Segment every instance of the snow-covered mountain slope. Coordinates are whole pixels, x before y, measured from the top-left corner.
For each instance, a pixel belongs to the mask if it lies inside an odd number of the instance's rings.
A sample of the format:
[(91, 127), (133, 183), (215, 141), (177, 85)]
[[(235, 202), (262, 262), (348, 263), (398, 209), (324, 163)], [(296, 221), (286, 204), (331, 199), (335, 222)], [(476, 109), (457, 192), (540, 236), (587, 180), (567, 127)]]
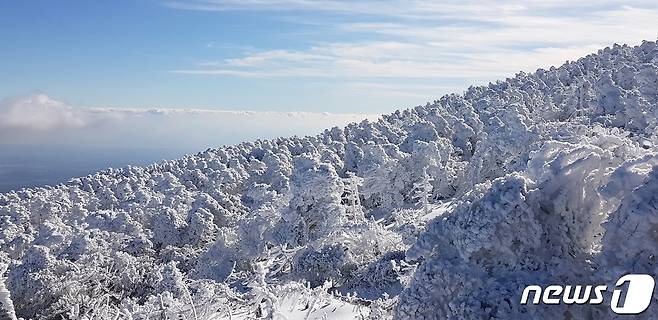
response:
[[(332, 128), (316, 136), (256, 141), (206, 151), (177, 160), (148, 166), (108, 170), (54, 187), (28, 189), (0, 195), (0, 263), (9, 264), (6, 282), (17, 316), (39, 318), (180, 317), (187, 319), (224, 318), (237, 313), (253, 317), (283, 317), (292, 292), (305, 297), (309, 317), (319, 317), (311, 296), (330, 295), (325, 301), (341, 301), (368, 311), (354, 314), (372, 318), (427, 319), (595, 319), (613, 317), (608, 301), (600, 305), (519, 305), (520, 293), (526, 285), (613, 283), (624, 272), (658, 274), (658, 155), (658, 44), (646, 41), (638, 47), (615, 46), (561, 66), (470, 89), (462, 95), (447, 95), (432, 103), (342, 128)], [(658, 315), (657, 300), (643, 316), (649, 318)]]

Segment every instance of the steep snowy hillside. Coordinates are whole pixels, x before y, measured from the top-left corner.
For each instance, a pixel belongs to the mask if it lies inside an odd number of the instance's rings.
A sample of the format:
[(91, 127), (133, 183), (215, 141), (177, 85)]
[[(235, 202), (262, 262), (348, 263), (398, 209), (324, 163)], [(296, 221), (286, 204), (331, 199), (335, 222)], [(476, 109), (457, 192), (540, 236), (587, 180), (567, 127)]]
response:
[[(28, 189), (0, 195), (0, 264), (7, 265), (7, 296), (0, 285), (0, 299), (12, 301), (17, 316), (28, 318), (144, 318), (200, 319), (308, 317), (344, 318), (353, 316), (407, 319), (602, 319), (614, 317), (607, 298), (601, 305), (520, 305), (519, 298), (526, 285), (573, 284), (608, 284), (612, 287), (622, 273), (658, 274), (658, 88), (658, 43), (648, 41), (637, 47), (615, 46), (557, 68), (524, 74), (484, 87), (472, 87), (462, 95), (447, 95), (432, 103), (384, 116), (378, 120), (329, 129), (317, 136), (256, 141), (210, 150), (178, 160), (148, 166), (108, 170), (54, 187)], [(641, 317), (658, 316), (658, 294), (654, 292), (652, 306)]]

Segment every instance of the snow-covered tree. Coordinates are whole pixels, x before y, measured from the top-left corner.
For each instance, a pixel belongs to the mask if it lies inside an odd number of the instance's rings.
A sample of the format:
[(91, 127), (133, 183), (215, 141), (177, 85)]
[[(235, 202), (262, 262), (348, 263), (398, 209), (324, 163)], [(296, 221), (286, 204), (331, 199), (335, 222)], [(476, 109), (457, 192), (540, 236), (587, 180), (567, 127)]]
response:
[(0, 262), (0, 319), (17, 320), (16, 315), (14, 309), (13, 303), (11, 299), (10, 293), (5, 285), (5, 279), (3, 275), (7, 269), (6, 265)]
[[(656, 174), (658, 141), (658, 43), (649, 40), (636, 48), (618, 44), (559, 67), (538, 70), (445, 96), (432, 102), (312, 136), (260, 140), (222, 147), (147, 166), (109, 169), (59, 185), (24, 189), (0, 194), (0, 263), (8, 267), (4, 284), (0, 283), (0, 302), (5, 311), (10, 300), (19, 318), (146, 318), (151, 315), (190, 318), (228, 318), (236, 314), (276, 316), (288, 293), (328, 296), (360, 306), (370, 306), (370, 317), (394, 318), (612, 318), (608, 306), (527, 307), (514, 304), (523, 285), (560, 281), (610, 283), (622, 272), (656, 273)], [(646, 318), (655, 316), (656, 300)], [(427, 208), (440, 204), (430, 215)]]
[(421, 180), (415, 183), (413, 187), (413, 198), (418, 200), (425, 215), (430, 213), (429, 205), (432, 191), (432, 183), (433, 179), (428, 175), (426, 167), (424, 168), (421, 176)]

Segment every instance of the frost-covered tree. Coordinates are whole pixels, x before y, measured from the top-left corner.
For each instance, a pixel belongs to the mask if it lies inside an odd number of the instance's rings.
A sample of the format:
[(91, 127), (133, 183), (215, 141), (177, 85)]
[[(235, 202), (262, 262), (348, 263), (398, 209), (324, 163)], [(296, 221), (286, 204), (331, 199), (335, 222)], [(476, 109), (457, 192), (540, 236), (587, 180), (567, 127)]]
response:
[(316, 157), (297, 157), (294, 162), (294, 172), (292, 176), (293, 183), (291, 187), (290, 213), (282, 217), (289, 225), (299, 225), (299, 234), (293, 235), (291, 244), (303, 244), (309, 240), (314, 240), (327, 235), (338, 225), (345, 214), (345, 208), (341, 203), (341, 196), (344, 189), (343, 183), (332, 166), (319, 162)]
[(12, 300), (9, 292), (5, 285), (5, 279), (3, 275), (7, 269), (6, 264), (0, 263), (0, 319), (16, 320), (16, 317)]
[(361, 203), (359, 192), (359, 187), (363, 184), (363, 179), (357, 176), (351, 172), (347, 172), (347, 178), (344, 178), (344, 190), (342, 196), (342, 202), (346, 207), (346, 218), (351, 220), (355, 222), (361, 221), (365, 218), (363, 210)]
[[(539, 70), (445, 96), (429, 103), (312, 136), (260, 140), (222, 147), (147, 166), (109, 169), (59, 185), (24, 189), (0, 194), (0, 262), (8, 266), (5, 283), (18, 318), (145, 318), (155, 315), (173, 318), (229, 318), (237, 314), (249, 316), (278, 316), (287, 294), (317, 294), (371, 309), (371, 317), (412, 319), (458, 318), (613, 318), (608, 306), (527, 307), (514, 304), (523, 285), (571, 281), (575, 283), (610, 283), (623, 272), (655, 273), (655, 207), (658, 131), (658, 44), (651, 40), (635, 47), (616, 45), (558, 67)], [(644, 317), (653, 317), (657, 301)], [(7, 297), (0, 288), (0, 303)]]

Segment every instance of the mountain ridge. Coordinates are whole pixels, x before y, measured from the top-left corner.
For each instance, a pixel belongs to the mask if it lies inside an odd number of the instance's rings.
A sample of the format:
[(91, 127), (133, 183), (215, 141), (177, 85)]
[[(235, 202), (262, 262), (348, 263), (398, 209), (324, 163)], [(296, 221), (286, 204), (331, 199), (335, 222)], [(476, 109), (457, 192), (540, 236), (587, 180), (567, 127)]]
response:
[[(0, 217), (4, 226), (0, 239), (0, 263), (9, 264), (7, 284), (18, 316), (42, 318), (89, 315), (103, 317), (121, 309), (138, 318), (156, 310), (173, 315), (191, 315), (190, 304), (209, 314), (222, 312), (222, 306), (249, 314), (274, 315), (281, 311), (277, 302), (292, 291), (318, 290), (337, 298), (354, 292), (369, 305), (370, 318), (518, 318), (612, 316), (609, 306), (519, 306), (518, 289), (530, 284), (547, 284), (559, 280), (609, 282), (616, 278), (615, 269), (658, 274), (650, 258), (658, 248), (650, 223), (629, 233), (632, 221), (658, 221), (658, 211), (642, 204), (654, 201), (658, 138), (658, 44), (647, 41), (635, 47), (617, 45), (555, 68), (523, 74), (485, 86), (468, 88), (463, 95), (450, 94), (425, 105), (384, 115), (380, 119), (331, 128), (315, 136), (260, 140), (214, 149), (149, 166), (107, 170), (53, 187), (35, 188), (0, 194)], [(435, 210), (437, 217), (426, 223), (423, 217)], [(655, 302), (646, 316), (655, 315)]]

